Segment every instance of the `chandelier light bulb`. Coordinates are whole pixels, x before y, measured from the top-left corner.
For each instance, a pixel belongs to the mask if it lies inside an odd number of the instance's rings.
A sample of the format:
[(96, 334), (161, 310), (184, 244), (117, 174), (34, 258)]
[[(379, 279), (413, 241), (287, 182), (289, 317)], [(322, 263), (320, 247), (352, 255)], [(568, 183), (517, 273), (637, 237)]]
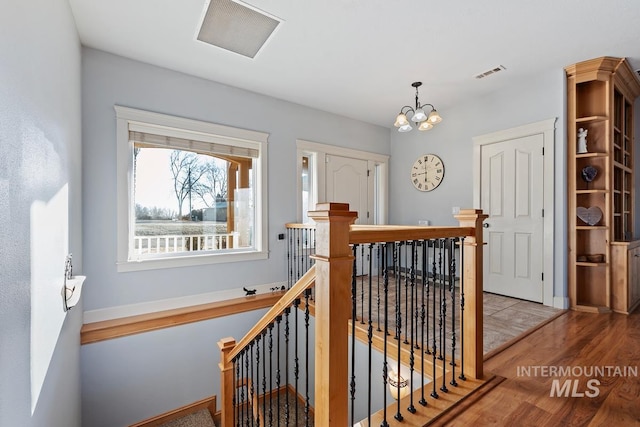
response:
[(424, 121), (427, 117), (422, 108), (418, 108), (412, 118), (413, 121), (417, 123)]
[(430, 113), (428, 117), (428, 121), (433, 124), (441, 123), (442, 119), (438, 113), (434, 108)]
[(427, 119), (419, 124), (418, 129), (420, 131), (424, 131), (432, 129), (434, 126), (435, 125), (431, 124)]
[(403, 113), (399, 113), (401, 114), (398, 114), (395, 121), (394, 126), (399, 128), (401, 127), (409, 124), (409, 122), (405, 114)]

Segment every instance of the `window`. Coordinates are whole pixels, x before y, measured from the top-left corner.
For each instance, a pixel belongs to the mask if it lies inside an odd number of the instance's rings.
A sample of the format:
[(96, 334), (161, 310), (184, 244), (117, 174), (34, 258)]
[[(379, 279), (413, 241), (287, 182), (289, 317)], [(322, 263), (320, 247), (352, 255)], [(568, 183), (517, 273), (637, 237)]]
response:
[(130, 271), (267, 258), (266, 201), (266, 150), (267, 134), (116, 106), (117, 123), (118, 191), (118, 271)]

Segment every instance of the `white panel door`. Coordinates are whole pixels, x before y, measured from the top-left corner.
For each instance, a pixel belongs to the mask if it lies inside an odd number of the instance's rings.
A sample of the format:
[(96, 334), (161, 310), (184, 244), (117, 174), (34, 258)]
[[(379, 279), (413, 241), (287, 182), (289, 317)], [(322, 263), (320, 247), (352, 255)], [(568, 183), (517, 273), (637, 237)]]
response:
[[(368, 224), (368, 165), (366, 160), (337, 156), (328, 154), (326, 166), (326, 195), (327, 201), (332, 202), (348, 203), (351, 211), (358, 211), (358, 217), (355, 224)], [(357, 275), (361, 275), (368, 274), (368, 256), (364, 256), (361, 249), (356, 252), (356, 261)]]
[(482, 146), (481, 159), (481, 209), (490, 216), (485, 222), (484, 239), (487, 243), (484, 254), (484, 287), (485, 291), (537, 302), (543, 301), (543, 187), (543, 136), (539, 134)]
[(332, 202), (349, 203), (350, 211), (358, 211), (358, 218), (355, 224), (368, 224), (368, 189), (367, 160), (357, 159), (332, 155), (328, 155), (326, 166), (326, 202)]

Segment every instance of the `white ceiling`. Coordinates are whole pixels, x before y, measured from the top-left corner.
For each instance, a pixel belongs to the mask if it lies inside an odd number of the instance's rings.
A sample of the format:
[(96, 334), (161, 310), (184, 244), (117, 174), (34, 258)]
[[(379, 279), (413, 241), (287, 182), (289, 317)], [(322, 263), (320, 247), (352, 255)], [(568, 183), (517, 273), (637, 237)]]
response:
[[(605, 55), (627, 57), (634, 69), (640, 68), (640, 1), (636, 0), (439, 0), (249, 0), (245, 3), (284, 20), (272, 37), (253, 60), (195, 40), (207, 0), (69, 0), (83, 45), (263, 94), (390, 128), (401, 105), (413, 104), (414, 90), (410, 85), (415, 80), (423, 81), (420, 102), (434, 104), (446, 121), (446, 109), (468, 96), (477, 96), (505, 85), (525, 84), (528, 77), (564, 67), (575, 62)], [(503, 64), (507, 70), (480, 80), (472, 76)]]

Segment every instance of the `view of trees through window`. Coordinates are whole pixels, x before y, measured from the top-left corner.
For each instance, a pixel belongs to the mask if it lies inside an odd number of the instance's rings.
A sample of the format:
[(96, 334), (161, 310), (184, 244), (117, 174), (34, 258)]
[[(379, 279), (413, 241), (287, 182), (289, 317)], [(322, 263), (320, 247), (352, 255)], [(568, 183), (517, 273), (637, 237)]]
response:
[[(236, 248), (242, 246), (251, 246), (251, 240), (242, 242), (238, 235), (237, 222), (234, 212), (234, 198), (239, 192), (237, 187), (229, 188), (229, 173), (236, 174), (238, 169), (232, 157), (230, 161), (208, 154), (199, 154), (191, 151), (139, 146), (134, 146), (134, 187), (135, 225), (133, 250), (137, 255), (206, 250), (220, 250)], [(236, 176), (232, 175), (232, 185), (237, 181)], [(249, 179), (247, 187), (251, 187)]]

